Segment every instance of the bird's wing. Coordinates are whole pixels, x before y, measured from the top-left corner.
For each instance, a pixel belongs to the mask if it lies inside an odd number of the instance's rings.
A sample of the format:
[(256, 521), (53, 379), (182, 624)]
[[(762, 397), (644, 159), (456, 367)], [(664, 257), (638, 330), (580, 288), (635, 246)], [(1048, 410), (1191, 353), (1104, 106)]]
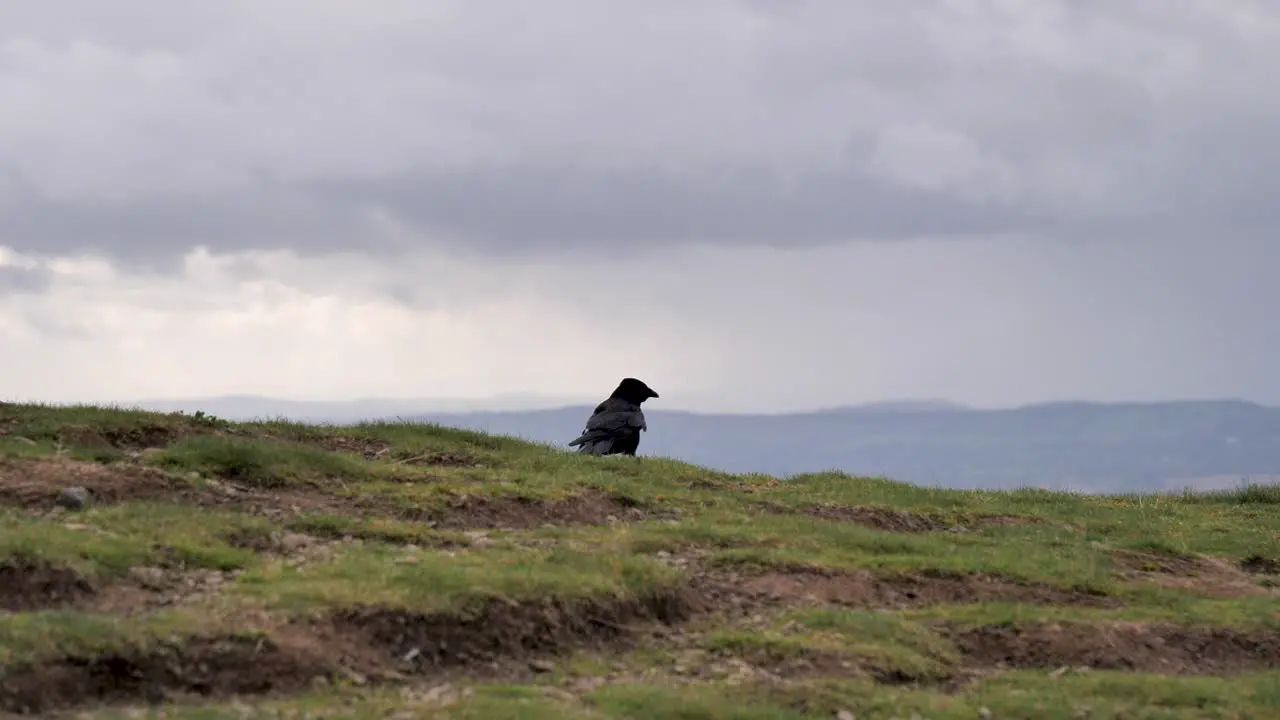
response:
[(626, 436), (646, 427), (645, 420), (639, 406), (616, 398), (612, 398), (600, 404), (587, 422), (583, 433), (580, 437), (569, 443), (569, 446)]

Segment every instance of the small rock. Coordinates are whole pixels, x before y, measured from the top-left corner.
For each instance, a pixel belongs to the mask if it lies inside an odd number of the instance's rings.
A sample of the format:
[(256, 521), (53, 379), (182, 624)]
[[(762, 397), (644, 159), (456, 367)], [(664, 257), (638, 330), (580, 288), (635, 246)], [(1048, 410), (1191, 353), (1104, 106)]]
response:
[(835, 713), (835, 720), (856, 720), (855, 716), (851, 712), (847, 710), (840, 710)]
[(583, 677), (574, 679), (569, 686), (571, 691), (579, 693), (585, 693), (593, 691), (605, 684), (606, 679), (602, 677)]
[(165, 571), (157, 567), (139, 566), (129, 568), (128, 575), (138, 584), (150, 589), (157, 590), (165, 588), (168, 584)]
[(368, 679), (364, 674), (349, 668), (344, 667), (340, 669), (344, 676), (354, 684), (358, 686), (362, 686), (368, 684)]
[(448, 684), (444, 684), (431, 688), (421, 695), (421, 699), (423, 702), (439, 706), (448, 705), (454, 703), (458, 699), (460, 694), (456, 688)]
[(56, 498), (55, 503), (56, 506), (72, 510), (81, 510), (88, 506), (92, 496), (89, 490), (83, 487), (77, 486), (63, 489)]
[(527, 666), (533, 671), (537, 673), (549, 673), (555, 671), (555, 665), (549, 661), (543, 660), (530, 660)]
[(311, 544), (311, 538), (305, 535), (297, 533), (285, 533), (279, 541), (281, 548), (287, 552), (295, 552), (304, 548)]
[(553, 687), (545, 687), (541, 690), (545, 696), (551, 698), (565, 702), (575, 702), (579, 699), (571, 693), (562, 689)]
[(983, 720), (988, 720), (993, 717), (992, 711), (984, 706), (979, 708), (978, 713), (979, 717)]

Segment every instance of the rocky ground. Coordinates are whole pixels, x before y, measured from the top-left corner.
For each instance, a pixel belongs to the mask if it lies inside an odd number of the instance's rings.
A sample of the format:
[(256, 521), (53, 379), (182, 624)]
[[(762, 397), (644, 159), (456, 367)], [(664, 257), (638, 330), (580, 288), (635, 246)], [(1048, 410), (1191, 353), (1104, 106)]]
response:
[(1280, 491), (1259, 487), (1202, 496), (1087, 497), (1043, 492), (946, 492), (839, 473), (787, 479), (729, 475), (656, 458), (587, 458), (510, 439), (419, 425), (306, 426), (283, 423), (230, 424), (211, 417), (0, 404), (0, 714), (111, 718), (118, 717), (779, 718), (1280, 718)]

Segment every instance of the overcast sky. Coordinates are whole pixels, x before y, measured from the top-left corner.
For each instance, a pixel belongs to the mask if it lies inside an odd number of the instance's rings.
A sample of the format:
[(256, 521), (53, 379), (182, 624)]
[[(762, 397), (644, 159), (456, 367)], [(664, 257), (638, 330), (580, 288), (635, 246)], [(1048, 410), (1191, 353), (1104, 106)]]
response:
[(0, 398), (93, 401), (251, 393), (293, 398), (474, 397), (517, 392), (598, 399), (626, 374), (645, 379), (669, 409), (779, 410), (908, 397), (938, 397), (989, 406), (1068, 398), (1105, 400), (1237, 397), (1280, 405), (1280, 5), (1270, 0), (739, 0), (488, 0), (222, 0), (214, 2), (47, 0), (0, 5)]

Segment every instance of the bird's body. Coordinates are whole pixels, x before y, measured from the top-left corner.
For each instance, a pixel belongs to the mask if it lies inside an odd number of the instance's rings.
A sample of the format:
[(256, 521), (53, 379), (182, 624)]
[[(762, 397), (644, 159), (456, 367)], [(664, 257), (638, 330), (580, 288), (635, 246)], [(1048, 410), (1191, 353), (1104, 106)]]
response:
[(640, 406), (647, 399), (660, 397), (642, 382), (633, 378), (624, 378), (608, 399), (597, 406), (588, 420), (581, 436), (570, 442), (569, 446), (578, 446), (577, 452), (595, 455), (610, 455), (614, 454), (635, 455), (639, 445), (640, 433), (648, 430), (645, 418)]

